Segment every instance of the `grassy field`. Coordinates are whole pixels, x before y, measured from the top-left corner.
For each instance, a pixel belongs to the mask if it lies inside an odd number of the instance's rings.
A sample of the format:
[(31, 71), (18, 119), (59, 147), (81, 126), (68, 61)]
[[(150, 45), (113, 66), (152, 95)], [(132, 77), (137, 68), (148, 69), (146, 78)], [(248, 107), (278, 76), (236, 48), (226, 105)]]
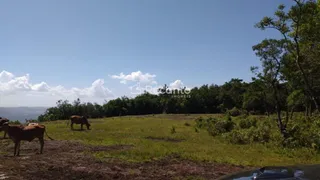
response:
[(7, 176), (13, 179), (108, 179), (181, 179), (216, 179), (224, 175), (247, 169), (270, 165), (288, 165), (315, 164), (320, 162), (320, 156), (307, 149), (286, 150), (269, 145), (258, 144), (238, 145), (228, 143), (219, 136), (213, 137), (205, 130), (195, 130), (195, 118), (200, 117), (221, 117), (224, 115), (155, 115), (119, 117), (100, 119), (90, 119), (92, 129), (80, 131), (80, 125), (74, 125), (75, 130), (71, 130), (66, 121), (45, 122), (48, 135), (54, 139), (53, 141), (46, 139), (43, 155), (35, 154), (39, 149), (39, 145), (37, 140), (21, 143), (21, 157), (12, 157), (13, 149), (13, 142), (9, 139), (2, 140), (0, 144), (0, 155), (2, 159), (0, 163), (0, 176)]
[[(255, 166), (278, 165), (305, 164), (320, 163), (320, 156), (312, 154), (306, 149), (292, 150), (288, 151), (278, 148), (261, 144), (241, 145), (236, 145), (228, 143), (217, 137), (212, 137), (204, 130), (195, 131), (194, 124), (194, 119), (200, 116), (204, 117), (209, 116), (222, 116), (220, 115), (149, 115), (147, 116), (130, 116), (91, 120), (92, 124), (92, 131), (70, 131), (65, 122), (59, 121), (46, 123), (49, 135), (56, 139), (65, 140), (79, 140), (86, 144), (95, 145), (133, 145), (133, 147), (122, 151), (110, 152), (99, 152), (94, 154), (98, 159), (106, 160), (114, 158), (121, 159), (132, 162), (137, 162), (155, 160), (171, 155), (182, 157), (180, 158), (199, 161), (227, 163), (236, 165)], [(75, 125), (76, 129), (80, 127)]]

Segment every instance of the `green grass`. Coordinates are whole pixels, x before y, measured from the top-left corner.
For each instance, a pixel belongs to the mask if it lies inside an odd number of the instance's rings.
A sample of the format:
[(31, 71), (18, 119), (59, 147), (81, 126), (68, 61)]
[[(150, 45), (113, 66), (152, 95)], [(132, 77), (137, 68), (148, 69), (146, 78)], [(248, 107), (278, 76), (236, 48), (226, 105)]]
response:
[[(95, 145), (110, 145), (123, 144), (134, 145), (133, 149), (128, 149), (117, 151), (108, 151), (95, 153), (94, 155), (101, 160), (107, 160), (111, 158), (115, 158), (125, 160), (131, 162), (137, 162), (155, 160), (171, 155), (178, 155), (183, 158), (200, 161), (217, 162), (239, 165), (249, 165), (254, 166), (277, 165), (311, 164), (320, 162), (320, 154), (313, 155), (308, 149), (288, 150), (284, 150), (276, 147), (261, 145), (263, 144), (236, 145), (225, 142), (222, 138), (210, 136), (207, 131), (199, 129), (196, 133), (194, 119), (200, 115), (150, 115), (151, 116), (132, 116), (90, 120), (93, 129), (89, 131), (72, 131), (66, 125), (66, 121), (58, 121), (45, 123), (47, 127), (47, 133), (56, 140), (79, 140), (86, 144)], [(181, 142), (170, 142), (146, 139), (147, 136), (180, 139), (185, 139)], [(80, 125), (74, 125), (75, 129), (80, 129)], [(202, 116), (221, 116), (219, 115), (201, 115)], [(172, 133), (172, 127), (175, 127), (175, 133)], [(187, 121), (191, 126), (184, 125)]]

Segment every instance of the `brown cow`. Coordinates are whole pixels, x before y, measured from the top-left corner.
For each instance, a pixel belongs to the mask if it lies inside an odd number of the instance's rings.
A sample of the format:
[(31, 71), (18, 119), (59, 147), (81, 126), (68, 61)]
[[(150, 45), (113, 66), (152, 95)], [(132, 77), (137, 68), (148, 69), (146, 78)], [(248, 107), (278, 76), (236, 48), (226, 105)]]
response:
[(4, 123), (3, 128), (3, 130), (7, 132), (9, 136), (15, 144), (14, 149), (14, 156), (19, 156), (20, 150), (20, 143), (22, 140), (31, 142), (33, 139), (38, 138), (40, 143), (40, 154), (44, 153), (43, 152), (44, 140), (44, 133), (46, 134), (49, 139), (53, 140), (51, 137), (50, 138), (46, 132), (46, 129), (44, 125), (25, 126), (21, 125), (9, 125), (8, 123)]
[[(10, 121), (6, 118), (4, 118), (0, 117), (0, 132), (3, 130), (2, 127), (4, 123), (8, 122)], [(3, 139), (5, 139), (6, 135), (6, 131), (4, 131), (4, 135)]]
[(88, 121), (87, 117), (83, 116), (74, 115), (70, 117), (71, 125), (71, 129), (73, 129), (73, 124), (81, 124), (81, 130), (83, 130), (83, 124), (85, 124), (86, 125), (88, 130), (90, 130), (90, 127), (91, 125)]

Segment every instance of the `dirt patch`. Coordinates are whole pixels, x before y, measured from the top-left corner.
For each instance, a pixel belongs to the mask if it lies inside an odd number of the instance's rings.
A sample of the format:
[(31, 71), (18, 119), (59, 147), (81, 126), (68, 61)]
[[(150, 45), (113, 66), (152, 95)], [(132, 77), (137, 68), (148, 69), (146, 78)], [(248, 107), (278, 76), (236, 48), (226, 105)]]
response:
[(0, 156), (0, 178), (16, 180), (26, 179), (39, 180), (45, 179), (50, 180), (61, 180), (65, 179), (72, 180), (83, 179), (137, 179), (141, 180), (148, 179), (171, 179), (179, 177), (184, 177), (195, 176), (207, 179), (215, 179), (223, 175), (233, 172), (245, 169), (245, 167), (222, 164), (194, 162), (185, 160), (181, 160), (178, 156), (172, 156), (161, 160), (142, 163), (132, 163), (122, 162), (117, 160), (110, 162), (99, 161), (93, 157), (88, 153), (83, 153), (86, 151), (105, 151), (124, 150), (133, 147), (128, 145), (102, 146), (90, 146), (84, 145), (79, 142), (63, 141), (48, 141), (45, 141), (44, 154), (35, 154), (39, 149), (39, 142), (35, 141), (30, 142), (26, 142), (21, 145), (20, 157), (13, 157), (13, 143), (1, 142), (0, 145), (2, 150), (6, 150), (7, 154)]
[(174, 142), (181, 142), (185, 140), (183, 139), (176, 139), (168, 137), (155, 137), (149, 136), (145, 138), (148, 139), (157, 141), (161, 141)]
[(122, 150), (126, 150), (134, 147), (132, 146), (134, 145), (114, 145), (110, 146), (91, 146), (89, 147), (89, 151), (94, 152), (103, 151), (107, 151)]

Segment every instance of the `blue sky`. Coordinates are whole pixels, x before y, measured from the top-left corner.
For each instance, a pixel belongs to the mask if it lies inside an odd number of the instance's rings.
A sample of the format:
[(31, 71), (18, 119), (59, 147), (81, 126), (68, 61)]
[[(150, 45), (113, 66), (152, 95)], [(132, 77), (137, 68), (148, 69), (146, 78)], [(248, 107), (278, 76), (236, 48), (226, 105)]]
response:
[[(259, 64), (259, 60), (252, 50), (252, 46), (265, 38), (279, 36), (275, 31), (264, 31), (254, 28), (254, 24), (260, 20), (263, 16), (272, 15), (280, 3), (291, 4), (291, 0), (280, 0), (276, 1), (266, 0), (231, 0), (204, 0), (198, 1), (182, 0), (69, 0), (43, 1), (39, 0), (19, 1), (3, 0), (0, 5), (0, 20), (1, 24), (0, 33), (0, 72), (5, 71), (17, 77), (22, 77), (29, 73), (29, 83), (34, 85), (44, 81), (48, 86), (53, 87), (60, 85), (67, 89), (75, 87), (81, 89), (88, 87), (97, 79), (103, 79), (104, 86), (117, 95), (126, 95), (128, 91), (128, 84), (120, 83), (120, 79), (114, 79), (111, 75), (128, 74), (139, 71), (143, 74), (148, 73), (154, 75), (158, 84), (171, 83), (177, 80), (181, 80), (183, 84), (190, 87), (205, 84), (222, 84), (232, 78), (240, 78), (250, 82), (251, 77), (250, 66)], [(1, 99), (0, 106), (15, 106), (8, 102), (11, 98)], [(11, 93), (10, 98), (18, 97)], [(46, 100), (39, 100), (39, 105)], [(20, 96), (27, 95), (23, 92)], [(54, 98), (49, 102), (53, 103)]]

